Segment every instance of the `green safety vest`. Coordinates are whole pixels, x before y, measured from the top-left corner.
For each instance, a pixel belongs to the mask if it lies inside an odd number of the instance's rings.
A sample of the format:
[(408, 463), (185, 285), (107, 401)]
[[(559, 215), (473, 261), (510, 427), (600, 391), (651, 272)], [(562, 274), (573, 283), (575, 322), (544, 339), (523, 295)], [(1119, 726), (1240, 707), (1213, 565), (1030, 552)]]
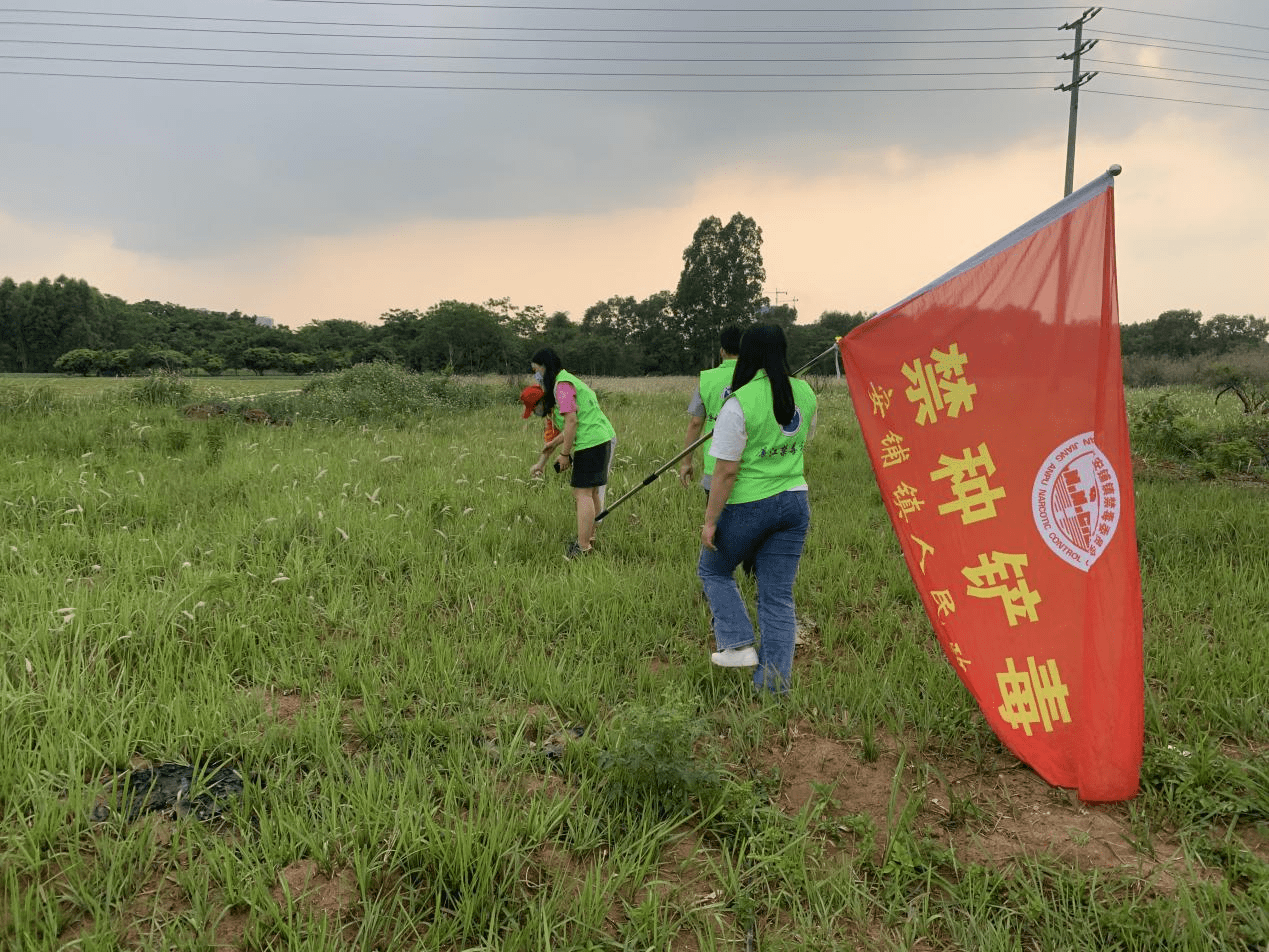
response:
[(803, 453), (817, 405), (816, 397), (809, 384), (799, 378), (790, 378), (796, 410), (793, 419), (786, 428), (775, 420), (771, 384), (762, 372), (733, 395), (743, 409), (747, 439), (740, 463), (737, 478), (727, 503), (743, 503), (764, 499), (805, 483), (803, 463)]
[[(573, 452), (587, 449), (610, 441), (615, 438), (615, 431), (611, 423), (600, 408), (594, 391), (579, 379), (567, 371), (560, 370), (556, 379), (556, 386), (562, 382), (567, 382), (575, 387), (577, 398), (577, 429), (574, 440)], [(553, 410), (553, 417), (558, 428), (563, 432), (565, 421), (556, 404)]]
[[(701, 372), (699, 380), (699, 392), (706, 411), (705, 424), (706, 429), (711, 432), (719, 411), (730, 392), (730, 387), (737, 359), (731, 358), (723, 361), (718, 367)], [(713, 473), (717, 460), (709, 454), (712, 443), (712, 436), (703, 443), (704, 474), (709, 475)]]

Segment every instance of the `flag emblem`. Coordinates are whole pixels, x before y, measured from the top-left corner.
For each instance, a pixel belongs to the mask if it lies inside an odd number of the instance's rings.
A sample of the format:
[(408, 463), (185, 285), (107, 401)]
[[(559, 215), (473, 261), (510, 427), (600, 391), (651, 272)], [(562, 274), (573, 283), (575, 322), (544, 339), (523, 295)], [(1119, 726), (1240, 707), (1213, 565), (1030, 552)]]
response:
[(1050, 550), (1070, 565), (1086, 572), (1094, 565), (1114, 536), (1119, 523), (1120, 495), (1118, 478), (1110, 461), (1097, 446), (1092, 432), (1086, 432), (1055, 449), (1044, 462), (1036, 476), (1032, 493), (1032, 509), (1036, 527)]

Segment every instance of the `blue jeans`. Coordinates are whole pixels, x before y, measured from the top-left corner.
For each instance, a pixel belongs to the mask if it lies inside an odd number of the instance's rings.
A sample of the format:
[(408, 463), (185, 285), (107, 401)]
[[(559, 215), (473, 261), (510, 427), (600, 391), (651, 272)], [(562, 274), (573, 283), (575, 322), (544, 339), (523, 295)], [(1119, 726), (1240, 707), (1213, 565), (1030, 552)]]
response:
[(792, 590), (809, 525), (810, 511), (807, 491), (788, 491), (753, 502), (726, 505), (720, 517), (715, 536), (715, 550), (702, 548), (697, 570), (714, 616), (714, 631), (719, 651), (754, 644), (754, 630), (734, 576), (734, 568), (750, 557), (756, 565), (758, 623), (761, 635), (758, 651), (759, 662), (754, 674), (754, 687), (785, 694), (790, 682), (796, 633), (796, 622)]

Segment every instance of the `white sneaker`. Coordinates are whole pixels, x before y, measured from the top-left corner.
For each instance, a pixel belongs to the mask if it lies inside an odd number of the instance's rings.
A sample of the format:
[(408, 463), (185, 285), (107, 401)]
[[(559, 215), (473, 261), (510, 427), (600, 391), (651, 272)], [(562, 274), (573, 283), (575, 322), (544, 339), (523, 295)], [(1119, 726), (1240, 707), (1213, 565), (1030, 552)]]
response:
[(727, 649), (711, 653), (711, 660), (714, 665), (725, 667), (752, 667), (758, 665), (758, 655), (756, 649), (752, 645)]

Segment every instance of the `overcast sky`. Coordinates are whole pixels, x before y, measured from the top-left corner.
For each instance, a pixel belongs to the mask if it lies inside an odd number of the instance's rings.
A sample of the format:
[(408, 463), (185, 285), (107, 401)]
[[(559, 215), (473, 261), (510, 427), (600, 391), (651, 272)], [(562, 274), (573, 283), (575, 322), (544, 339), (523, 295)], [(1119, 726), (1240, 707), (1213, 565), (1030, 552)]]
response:
[[(812, 322), (824, 311), (878, 311), (894, 303), (1062, 198), (1071, 96), (1053, 87), (1071, 82), (1072, 23), (1089, 7), (1022, 2), (755, 0), (454, 0), (448, 3), (352, 0), (31, 0), (0, 3), (0, 274), (20, 282), (68, 274), (115, 296), (262, 315), (289, 326), (336, 318), (375, 323), (386, 310), (502, 298), (580, 319), (588, 306), (615, 295), (640, 298), (676, 287), (684, 253), (701, 218), (745, 213), (762, 227), (769, 296)], [(1116, 205), (1121, 320), (1147, 320), (1170, 308), (1269, 317), (1269, 4), (1262, 0), (1140, 0), (1103, 8), (1083, 25), (1082, 72), (1095, 73), (1080, 89), (1074, 187), (1119, 164)]]

